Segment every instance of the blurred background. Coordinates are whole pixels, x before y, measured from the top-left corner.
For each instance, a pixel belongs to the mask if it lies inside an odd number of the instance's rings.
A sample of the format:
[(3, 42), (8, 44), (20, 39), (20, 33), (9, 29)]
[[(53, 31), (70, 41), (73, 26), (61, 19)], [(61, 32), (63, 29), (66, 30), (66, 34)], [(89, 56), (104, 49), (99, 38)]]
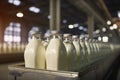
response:
[[(91, 0), (93, 1), (85, 0), (84, 1), (80, 0), (75, 1), (73, 0), (60, 0), (60, 31), (64, 33), (68, 33), (80, 35), (83, 34), (91, 35), (89, 36), (95, 38), (99, 38), (105, 36), (106, 36), (109, 38), (109, 42), (118, 43), (119, 43), (120, 31), (120, 9), (120, 5), (119, 7), (120, 1), (118, 0)], [(3, 42), (8, 43), (27, 43), (30, 36), (30, 32), (33, 31), (38, 31), (42, 32), (43, 35), (48, 31), (50, 30), (50, 21), (51, 17), (50, 12), (50, 4), (49, 6), (50, 0), (6, 0), (2, 0), (0, 3), (0, 42), (3, 43)], [(89, 17), (93, 17), (93, 21), (91, 18)], [(90, 22), (91, 20), (92, 22), (92, 23)], [(92, 25), (93, 27), (90, 26)]]
[[(75, 35), (85, 35), (89, 36), (89, 38), (93, 39), (97, 39), (97, 40), (110, 43), (119, 44), (120, 42), (120, 0), (56, 0), (59, 2), (56, 4), (54, 4), (54, 0), (1, 0), (0, 3), (0, 59), (1, 57), (0, 62), (4, 64), (4, 63), (8, 62), (23, 61), (23, 55), (25, 47), (30, 39), (31, 37), (31, 32), (36, 31), (34, 32), (38, 32), (38, 31), (42, 33), (42, 38), (44, 38), (45, 34), (50, 32), (50, 30), (59, 30), (62, 34), (67, 33), (69, 33)], [(58, 21), (58, 25), (54, 24)], [(56, 14), (57, 16), (53, 15)], [(55, 20), (51, 19), (54, 18)], [(54, 5), (49, 5), (52, 4)]]

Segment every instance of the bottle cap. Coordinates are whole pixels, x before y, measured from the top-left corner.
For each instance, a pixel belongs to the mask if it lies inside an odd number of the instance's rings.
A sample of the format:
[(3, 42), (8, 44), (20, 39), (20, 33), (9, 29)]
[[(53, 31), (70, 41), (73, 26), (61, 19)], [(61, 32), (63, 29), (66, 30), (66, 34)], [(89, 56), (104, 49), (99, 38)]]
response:
[(47, 38), (51, 36), (51, 34), (50, 33), (46, 33), (44, 37)]
[(51, 33), (53, 35), (58, 34), (60, 32), (56, 30), (52, 30)]
[(78, 35), (73, 35), (72, 38), (74, 39), (78, 38)]
[(36, 32), (32, 31), (31, 34), (33, 36), (35, 37), (33, 38), (40, 39), (41, 35), (41, 33), (40, 32)]
[(66, 37), (70, 37), (72, 35), (68, 33), (67, 33), (62, 36)]
[(36, 34), (36, 32), (34, 31), (30, 31), (31, 36), (32, 35)]

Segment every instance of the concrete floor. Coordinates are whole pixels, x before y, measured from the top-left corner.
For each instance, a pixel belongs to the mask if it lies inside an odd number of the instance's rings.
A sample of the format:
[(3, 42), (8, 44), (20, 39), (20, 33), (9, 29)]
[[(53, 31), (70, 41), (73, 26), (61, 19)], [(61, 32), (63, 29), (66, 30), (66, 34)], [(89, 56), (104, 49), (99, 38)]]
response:
[(14, 77), (9, 75), (9, 73), (8, 66), (16, 63), (7, 63), (5, 64), (0, 64), (0, 80), (14, 80)]

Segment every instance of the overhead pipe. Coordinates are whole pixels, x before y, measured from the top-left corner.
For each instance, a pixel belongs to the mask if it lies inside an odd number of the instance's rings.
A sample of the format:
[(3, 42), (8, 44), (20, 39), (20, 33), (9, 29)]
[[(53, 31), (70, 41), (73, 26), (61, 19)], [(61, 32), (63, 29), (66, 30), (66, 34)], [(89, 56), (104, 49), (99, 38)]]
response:
[(112, 20), (112, 18), (110, 13), (108, 9), (103, 0), (98, 0), (102, 8), (105, 12), (105, 13), (109, 20)]
[(50, 15), (51, 17), (49, 22), (50, 24), (50, 30), (55, 30), (60, 31), (60, 0), (50, 0)]
[(104, 20), (100, 15), (100, 14), (95, 11), (87, 2), (84, 1), (86, 0), (68, 0), (69, 2), (84, 12), (89, 16), (89, 15), (93, 15), (95, 19), (99, 21), (99, 22), (105, 26), (107, 26), (107, 25)]

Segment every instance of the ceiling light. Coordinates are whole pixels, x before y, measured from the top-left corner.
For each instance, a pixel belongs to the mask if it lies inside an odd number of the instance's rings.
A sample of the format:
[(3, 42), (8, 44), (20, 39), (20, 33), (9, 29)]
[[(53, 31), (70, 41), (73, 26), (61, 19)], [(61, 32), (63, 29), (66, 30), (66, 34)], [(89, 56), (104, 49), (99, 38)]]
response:
[(25, 15), (21, 12), (19, 12), (15, 15), (18, 17), (23, 17)]
[(111, 25), (111, 21), (109, 19), (107, 22), (108, 25)]
[(112, 30), (114, 29), (113, 26), (110, 26), (109, 29)]
[(21, 1), (19, 0), (14, 0), (13, 4), (17, 6), (19, 6), (21, 3)]
[(8, 3), (13, 3), (15, 1), (13, 0), (8, 0)]
[(108, 38), (109, 40), (108, 36), (103, 36), (102, 41), (104, 42), (108, 42)]
[(106, 28), (104, 26), (102, 29), (103, 32), (106, 32)]
[(84, 29), (83, 26), (78, 26), (80, 27), (77, 29), (82, 30)]
[(63, 23), (67, 23), (67, 20), (65, 19), (64, 18)]
[(32, 7), (29, 7), (29, 9), (31, 12), (38, 13), (40, 12), (40, 9), (34, 6), (30, 6)]
[(115, 24), (113, 24), (113, 28), (116, 29), (119, 27)]
[(83, 31), (86, 32), (87, 32), (87, 28), (84, 28)]
[(120, 11), (118, 11), (118, 16), (120, 19)]
[(100, 37), (98, 37), (98, 40), (101, 41), (103, 39)]
[(68, 27), (69, 29), (73, 29), (75, 27), (73, 25), (69, 25)]
[(80, 25), (76, 23), (75, 25), (74, 23), (74, 27), (78, 27)]
[(21, 2), (20, 0), (8, 0), (8, 3), (14, 4), (14, 5), (18, 6), (22, 3)]
[(52, 16), (48, 15), (48, 19), (51, 19), (51, 17)]
[(100, 33), (100, 30), (96, 30), (95, 33), (98, 33), (96, 34)]

